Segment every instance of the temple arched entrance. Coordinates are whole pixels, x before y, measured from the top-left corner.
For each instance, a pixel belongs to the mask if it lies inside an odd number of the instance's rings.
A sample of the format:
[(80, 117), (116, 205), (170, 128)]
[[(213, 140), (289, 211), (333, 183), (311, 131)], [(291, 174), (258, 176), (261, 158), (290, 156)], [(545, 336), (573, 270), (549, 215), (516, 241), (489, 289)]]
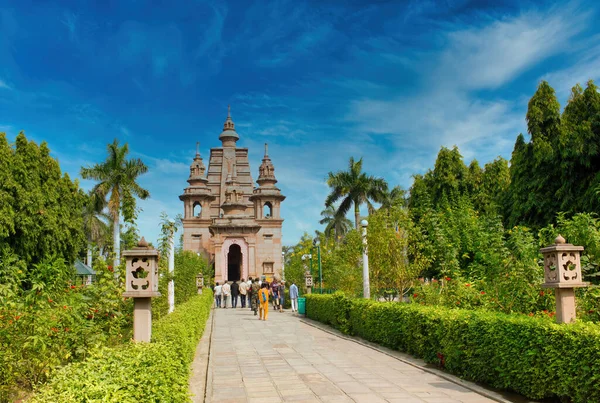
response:
[(242, 277), (241, 278), (242, 270), (242, 256), (241, 247), (237, 244), (232, 244), (229, 248), (227, 255), (227, 279), (230, 281), (239, 281)]
[(223, 281), (238, 281), (242, 278), (247, 279), (249, 274), (249, 248), (248, 244), (244, 238), (238, 237), (240, 238), (227, 238), (223, 243), (220, 253), (220, 261), (218, 269), (216, 273), (217, 279), (220, 274)]

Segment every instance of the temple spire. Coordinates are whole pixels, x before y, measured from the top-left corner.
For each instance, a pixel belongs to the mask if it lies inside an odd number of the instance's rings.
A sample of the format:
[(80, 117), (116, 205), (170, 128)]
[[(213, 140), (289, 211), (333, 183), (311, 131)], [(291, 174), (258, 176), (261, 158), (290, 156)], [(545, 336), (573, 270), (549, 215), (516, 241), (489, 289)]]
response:
[(235, 125), (231, 117), (231, 108), (228, 104), (228, 110), (227, 117), (224, 123), (223, 130), (219, 137), (223, 144), (223, 147), (235, 147), (235, 142), (239, 139), (239, 135), (235, 132)]
[(264, 156), (267, 157), (268, 157), (268, 145), (269, 144), (265, 143), (265, 151)]
[(196, 155), (198, 156), (200, 155), (199, 150), (199, 146), (200, 142), (197, 142), (196, 145)]

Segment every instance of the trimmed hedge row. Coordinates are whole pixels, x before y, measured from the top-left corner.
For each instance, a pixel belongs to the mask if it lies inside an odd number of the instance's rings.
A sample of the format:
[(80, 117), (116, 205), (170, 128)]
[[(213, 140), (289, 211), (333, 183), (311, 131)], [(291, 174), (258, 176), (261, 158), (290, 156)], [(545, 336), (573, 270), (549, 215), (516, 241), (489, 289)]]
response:
[(448, 371), (466, 379), (487, 384), (497, 388), (512, 390), (533, 399), (552, 397), (566, 398), (574, 402), (600, 401), (600, 326), (592, 323), (578, 323), (561, 326), (547, 319), (482, 311), (454, 309), (412, 304), (389, 303), (347, 298), (340, 294), (328, 295), (306, 295), (307, 317), (328, 324), (347, 334), (355, 335), (367, 340), (423, 358), (427, 362), (439, 364)]
[(128, 343), (115, 348), (101, 348), (94, 352), (86, 361), (65, 366), (53, 376), (50, 382), (37, 391), (30, 402), (123, 402), (127, 403), (152, 402), (190, 402), (188, 385), (190, 370), (197, 344), (204, 331), (213, 301), (212, 293), (207, 290), (202, 295), (194, 297), (176, 308), (174, 312), (158, 321), (153, 326), (152, 343)]

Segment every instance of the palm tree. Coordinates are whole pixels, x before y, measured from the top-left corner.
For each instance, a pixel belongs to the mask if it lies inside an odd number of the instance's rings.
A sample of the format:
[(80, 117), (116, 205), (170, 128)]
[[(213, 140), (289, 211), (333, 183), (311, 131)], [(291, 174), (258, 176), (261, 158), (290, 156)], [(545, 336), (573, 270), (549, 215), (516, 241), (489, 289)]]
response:
[(106, 205), (105, 198), (97, 192), (91, 191), (90, 192), (83, 208), (83, 221), (84, 229), (87, 239), (87, 265), (92, 267), (92, 245), (95, 244), (102, 246), (109, 235), (109, 226), (107, 223), (111, 218), (105, 213), (103, 211)]
[(136, 181), (138, 177), (148, 171), (147, 166), (139, 159), (126, 159), (129, 150), (127, 144), (120, 146), (116, 138), (113, 143), (107, 145), (108, 156), (105, 162), (81, 169), (81, 176), (85, 179), (93, 179), (99, 181), (93, 188), (93, 192), (100, 194), (104, 199), (110, 194), (108, 202), (108, 209), (113, 222), (113, 246), (114, 259), (113, 264), (116, 276), (118, 277), (118, 267), (120, 263), (120, 218), (121, 212), (125, 221), (133, 222), (136, 215), (136, 196), (143, 200), (149, 197), (149, 192), (141, 187)]
[(342, 215), (338, 215), (336, 211), (334, 206), (331, 205), (321, 212), (321, 216), (324, 218), (319, 221), (320, 224), (324, 225), (325, 223), (326, 227), (324, 231), (326, 237), (330, 238), (333, 233), (335, 237), (336, 242), (339, 242), (340, 238), (344, 236), (352, 227), (352, 222), (347, 217)]
[(395, 186), (391, 191), (387, 192), (383, 195), (383, 199), (381, 201), (381, 206), (380, 208), (388, 210), (394, 207), (404, 207), (406, 204), (406, 191), (399, 186)]
[(350, 209), (354, 204), (355, 225), (357, 229), (359, 228), (360, 212), (360, 206), (366, 202), (371, 212), (373, 208), (371, 201), (380, 202), (383, 200), (383, 196), (387, 190), (387, 184), (384, 179), (366, 175), (362, 170), (362, 158), (356, 162), (352, 156), (349, 161), (349, 169), (346, 171), (339, 171), (335, 173), (330, 172), (328, 175), (327, 184), (332, 189), (325, 202), (326, 207), (332, 206), (338, 200), (342, 199), (336, 213), (341, 216), (345, 216)]

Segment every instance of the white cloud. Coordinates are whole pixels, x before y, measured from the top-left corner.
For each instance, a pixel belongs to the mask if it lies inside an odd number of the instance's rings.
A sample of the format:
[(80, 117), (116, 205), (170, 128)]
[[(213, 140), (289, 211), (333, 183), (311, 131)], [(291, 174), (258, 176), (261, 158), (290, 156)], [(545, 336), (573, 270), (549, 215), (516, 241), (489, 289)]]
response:
[(584, 28), (587, 14), (578, 14), (567, 6), (544, 13), (529, 11), (515, 18), (507, 18), (492, 23), (482, 28), (474, 28), (447, 33), (448, 45), (442, 55), (438, 75), (449, 77), (459, 85), (474, 89), (494, 89), (508, 82), (527, 69), (552, 55), (564, 52), (570, 40)]
[(5, 81), (0, 79), (0, 89), (11, 90), (12, 90), (12, 87), (8, 85)]

